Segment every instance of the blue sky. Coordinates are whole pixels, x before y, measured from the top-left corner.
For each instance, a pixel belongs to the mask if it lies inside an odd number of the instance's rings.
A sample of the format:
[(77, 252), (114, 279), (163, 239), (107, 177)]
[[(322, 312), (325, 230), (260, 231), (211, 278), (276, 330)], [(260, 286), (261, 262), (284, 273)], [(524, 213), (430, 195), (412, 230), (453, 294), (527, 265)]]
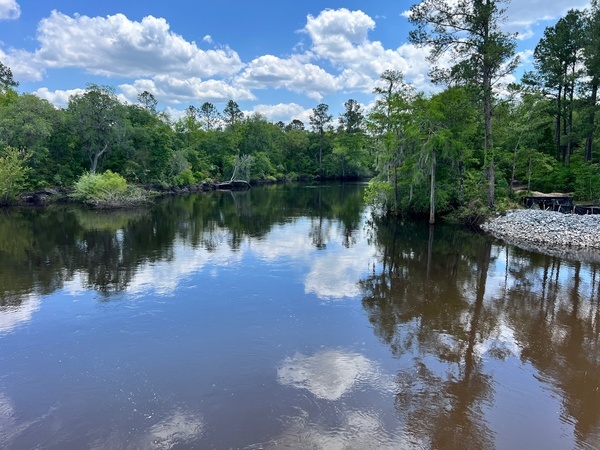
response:
[[(147, 0), (143, 2), (106, 0), (91, 2), (68, 0), (0, 0), (0, 61), (11, 68), (22, 92), (33, 92), (59, 106), (65, 106), (69, 95), (80, 92), (88, 82), (113, 86), (122, 101), (135, 103), (137, 94), (145, 90), (153, 92), (161, 108), (175, 117), (188, 106), (210, 101), (220, 110), (229, 99), (234, 99), (246, 113), (260, 112), (270, 120), (288, 122), (295, 118), (307, 122), (311, 109), (321, 102), (328, 104), (334, 116), (342, 111), (344, 102), (352, 97), (366, 106), (374, 99), (371, 93), (380, 73), (387, 69), (401, 70), (418, 89), (429, 90), (427, 51), (413, 47), (406, 41), (411, 25), (403, 15), (416, 0), (322, 1), (267, 1), (223, 0), (219, 1)], [(585, 8), (590, 0), (514, 0), (508, 6), (506, 30), (519, 33), (518, 49), (526, 66), (544, 28), (555, 23), (570, 8)]]

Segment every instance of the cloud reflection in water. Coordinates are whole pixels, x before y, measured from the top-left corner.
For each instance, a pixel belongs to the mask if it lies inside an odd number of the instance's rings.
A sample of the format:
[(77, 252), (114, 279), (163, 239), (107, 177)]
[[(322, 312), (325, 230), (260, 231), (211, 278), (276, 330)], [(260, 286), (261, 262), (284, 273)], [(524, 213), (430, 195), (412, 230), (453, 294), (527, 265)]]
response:
[(423, 443), (419, 443), (403, 434), (400, 427), (393, 430), (388, 430), (379, 416), (371, 411), (341, 410), (339, 414), (340, 424), (333, 428), (326, 428), (316, 420), (311, 420), (307, 411), (300, 411), (298, 415), (286, 419), (286, 429), (281, 435), (267, 442), (253, 445), (247, 448), (251, 450), (266, 449), (296, 448), (321, 450), (330, 450), (371, 449), (386, 450), (421, 449), (426, 447)]
[[(419, 448), (413, 441), (409, 441), (402, 431), (402, 425), (398, 423), (389, 429), (377, 408), (370, 408), (365, 405), (359, 409), (352, 407), (351, 394), (359, 390), (364, 391), (372, 390), (391, 395), (395, 389), (395, 384), (392, 376), (383, 372), (376, 363), (359, 353), (333, 349), (326, 349), (309, 356), (298, 353), (285, 359), (277, 371), (277, 377), (280, 384), (306, 390), (319, 399), (337, 403), (333, 415), (325, 422), (322, 417), (310, 417), (310, 413), (298, 407), (298, 413), (284, 419), (285, 429), (281, 435), (268, 442), (251, 446), (252, 449), (265, 448), (360, 449), (369, 448), (388, 449)], [(326, 422), (336, 425), (324, 426)]]
[(31, 320), (33, 313), (40, 309), (41, 301), (39, 296), (35, 295), (28, 295), (17, 304), (19, 305), (0, 307), (0, 333), (10, 332), (20, 324), (28, 322)]
[(204, 423), (201, 417), (195, 414), (182, 410), (176, 410), (164, 419), (150, 428), (148, 438), (149, 442), (145, 443), (147, 448), (162, 450), (168, 450), (180, 444), (195, 442), (202, 436), (204, 429)]
[(292, 357), (286, 358), (278, 369), (278, 380), (280, 384), (307, 390), (318, 398), (335, 401), (339, 399), (359, 384), (370, 384), (382, 388), (382, 376), (376, 365), (362, 354), (329, 349), (317, 352), (312, 357), (297, 353)]

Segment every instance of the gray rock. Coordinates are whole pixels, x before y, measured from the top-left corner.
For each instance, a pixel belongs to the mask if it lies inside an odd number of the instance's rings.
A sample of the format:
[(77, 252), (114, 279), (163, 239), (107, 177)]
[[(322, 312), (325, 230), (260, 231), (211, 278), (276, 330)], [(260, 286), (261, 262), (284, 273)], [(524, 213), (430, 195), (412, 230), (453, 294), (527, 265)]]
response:
[[(576, 259), (595, 260), (600, 261), (600, 215), (586, 215), (566, 214), (550, 211), (526, 209), (528, 210), (510, 210), (504, 215), (491, 218), (481, 225), (481, 229), (488, 233), (509, 243), (533, 250), (560, 256), (565, 256)], [(570, 251), (571, 255), (567, 255)]]

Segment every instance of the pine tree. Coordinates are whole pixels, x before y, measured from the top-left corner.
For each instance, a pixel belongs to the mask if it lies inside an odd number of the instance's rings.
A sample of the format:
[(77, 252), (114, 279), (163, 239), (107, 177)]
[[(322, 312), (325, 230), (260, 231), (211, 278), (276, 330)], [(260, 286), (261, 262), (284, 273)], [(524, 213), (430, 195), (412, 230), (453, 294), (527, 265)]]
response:
[[(443, 83), (464, 83), (477, 87), (483, 104), (484, 122), (484, 152), (488, 183), (488, 206), (493, 208), (495, 193), (495, 167), (493, 146), (492, 119), (495, 94), (493, 88), (503, 77), (511, 73), (516, 67), (519, 61), (515, 54), (516, 43), (515, 36), (502, 31), (499, 26), (505, 19), (505, 9), (499, 7), (503, 0), (426, 0), (411, 7), (409, 19), (416, 27), (409, 35), (410, 41), (419, 46), (431, 46), (429, 59), (435, 64), (430, 74), (434, 82)], [(449, 69), (437, 64), (448, 52), (455, 63)]]

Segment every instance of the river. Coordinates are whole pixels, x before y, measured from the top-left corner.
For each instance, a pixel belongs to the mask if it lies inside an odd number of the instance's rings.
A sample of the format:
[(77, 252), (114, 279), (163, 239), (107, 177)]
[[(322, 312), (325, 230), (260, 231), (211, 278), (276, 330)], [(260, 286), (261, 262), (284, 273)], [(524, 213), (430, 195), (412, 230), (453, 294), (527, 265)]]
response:
[(364, 183), (320, 186), (290, 185), (256, 187), (246, 192), (216, 192), (162, 199), (144, 209), (98, 212), (69, 205), (56, 205), (42, 209), (0, 209), (0, 449), (176, 449), (200, 448), (423, 449), (600, 448), (600, 265), (529, 252), (475, 233), (447, 226), (405, 221), (387, 224), (373, 218), (363, 202)]

